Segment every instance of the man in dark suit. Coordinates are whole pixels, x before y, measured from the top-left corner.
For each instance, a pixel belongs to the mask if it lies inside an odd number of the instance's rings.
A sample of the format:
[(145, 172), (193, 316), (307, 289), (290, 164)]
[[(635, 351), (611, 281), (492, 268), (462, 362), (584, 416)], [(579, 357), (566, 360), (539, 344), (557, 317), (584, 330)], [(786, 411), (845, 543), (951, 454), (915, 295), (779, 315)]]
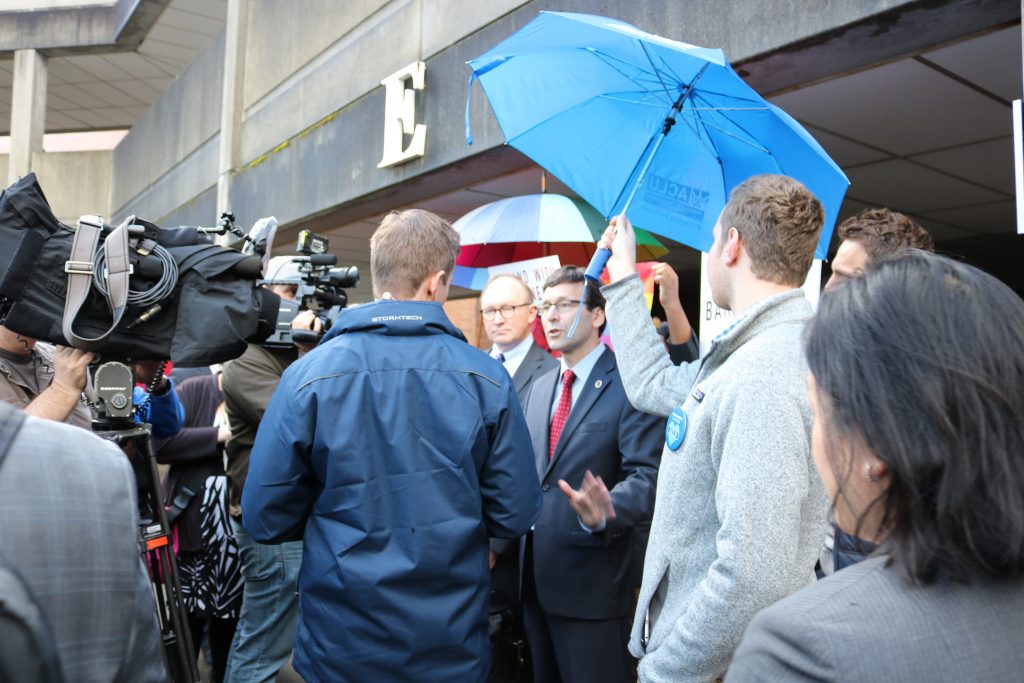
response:
[(537, 314), (533, 291), (525, 282), (514, 274), (497, 275), (489, 281), (481, 293), (480, 301), (485, 328), (493, 344), (489, 354), (503, 363), (511, 376), (521, 403), (534, 379), (545, 372), (557, 366), (557, 361), (533, 341), (532, 326)]
[[(512, 377), (521, 405), (534, 379), (544, 373), (558, 367), (558, 361), (534, 342), (532, 327), (537, 314), (533, 290), (521, 279), (511, 273), (491, 278), (481, 293), (480, 301), (485, 328), (493, 344), (489, 354), (501, 362)], [(504, 635), (495, 640), (492, 648), (494, 660), (490, 680), (494, 683), (517, 679), (515, 673), (508, 670), (519, 666), (507, 665), (506, 660), (519, 660), (519, 654), (509, 654), (522, 647), (521, 615), (517, 602), (518, 584), (516, 554), (517, 542), (500, 539), (491, 539), (489, 560), (491, 569), (492, 600), (491, 605), (492, 614), (510, 615), (509, 625), (502, 625)]]
[[(651, 516), (663, 434), (663, 420), (635, 410), (628, 401), (616, 367), (615, 355), (599, 341), (605, 323), (604, 300), (597, 287), (585, 281), (580, 267), (563, 267), (548, 277), (539, 311), (550, 348), (562, 352), (561, 366), (535, 379), (526, 399), (525, 413), (531, 434), (544, 501), (541, 517), (523, 543), (523, 605), (535, 683), (633, 680), (633, 664), (626, 649), (631, 621), (635, 586), (630, 580), (634, 552), (633, 529)], [(577, 330), (571, 338), (567, 335), (582, 299), (584, 303)], [(591, 492), (598, 490), (606, 492), (595, 502)], [(600, 479), (607, 488), (591, 486)]]

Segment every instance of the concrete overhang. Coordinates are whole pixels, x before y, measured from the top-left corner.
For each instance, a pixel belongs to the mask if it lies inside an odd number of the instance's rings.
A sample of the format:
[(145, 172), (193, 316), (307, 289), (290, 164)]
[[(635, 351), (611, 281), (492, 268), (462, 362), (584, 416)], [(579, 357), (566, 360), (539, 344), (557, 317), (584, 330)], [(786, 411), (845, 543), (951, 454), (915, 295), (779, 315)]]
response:
[(975, 34), (1017, 23), (1021, 17), (1021, 4), (1004, 0), (918, 0), (898, 4), (893, 8), (773, 50), (768, 53), (738, 60), (734, 65), (739, 74), (762, 95), (770, 96), (798, 86), (802, 86), (901, 58), (925, 48), (931, 48)]
[(58, 56), (129, 51), (136, 50), (171, 0), (117, 0), (115, 4), (106, 6), (57, 8), (31, 11), (0, 12), (0, 59), (10, 57), (16, 50), (32, 48), (47, 56)]

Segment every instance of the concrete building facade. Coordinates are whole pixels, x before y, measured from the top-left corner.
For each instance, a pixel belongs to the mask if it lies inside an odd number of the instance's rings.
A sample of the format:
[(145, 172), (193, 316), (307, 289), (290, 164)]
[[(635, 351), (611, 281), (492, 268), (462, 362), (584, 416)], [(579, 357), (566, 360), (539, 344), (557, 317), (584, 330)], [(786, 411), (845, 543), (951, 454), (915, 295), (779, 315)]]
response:
[[(29, 28), (31, 13), (0, 13), (0, 55), (14, 55), (10, 135), (9, 176), (36, 170), (60, 218), (71, 222), (78, 214), (100, 212), (117, 221), (133, 213), (164, 225), (211, 224), (229, 207), (244, 225), (268, 214), (282, 222), (278, 250), (286, 250), (300, 228), (328, 234), (341, 262), (359, 266), (366, 274), (352, 301), (369, 299), (368, 238), (378, 217), (391, 209), (422, 204), (452, 219), (496, 197), (538, 190), (532, 161), (506, 146), (480, 87), (475, 85), (468, 114), (475, 144), (466, 145), (467, 63), (548, 9), (609, 15), (651, 32), (695, 44), (721, 47), (747, 82), (801, 120), (847, 171), (853, 183), (845, 214), (866, 206), (886, 204), (916, 216), (956, 251), (985, 253), (993, 241), (1020, 249), (1011, 224), (1002, 229), (1013, 203), (1009, 100), (1021, 97), (1021, 5), (1014, 0), (714, 0), (618, 2), (603, 0), (295, 0), (226, 0), (222, 27), (132, 124), (126, 137), (111, 151), (54, 154), (43, 152), (47, 58), (135, 50), (163, 9), (188, 0), (111, 0), (101, 21), (102, 10), (53, 9)], [(915, 100), (927, 117), (929, 97), (949, 97), (949, 111), (917, 125), (940, 129), (945, 137), (908, 146), (898, 133), (891, 142), (874, 129), (860, 131), (836, 103), (871, 85), (865, 73), (927, 88), (930, 77), (947, 79)], [(414, 124), (426, 126), (423, 156), (380, 168), (385, 142), (386, 78), (421, 63), (424, 87), (404, 93), (415, 105)], [(942, 62), (969, 38), (989, 47), (1003, 63)], [(870, 125), (879, 127), (907, 112), (893, 98), (877, 91), (876, 110), (894, 107)], [(91, 13), (95, 26), (70, 30), (57, 16), (74, 11)], [(687, 250), (673, 250), (670, 260), (692, 276), (696, 260)], [(878, 181), (901, 171), (909, 180), (903, 194)], [(994, 84), (983, 81), (986, 68), (1011, 74)], [(953, 186), (964, 195), (956, 203), (925, 201), (936, 195), (957, 196)], [(130, 29), (126, 35), (111, 34), (112, 16)], [(6, 19), (17, 14), (21, 34), (4, 27)], [(409, 124), (400, 144), (413, 142)], [(971, 134), (956, 135), (970, 118)], [(65, 31), (63, 43), (48, 33)]]

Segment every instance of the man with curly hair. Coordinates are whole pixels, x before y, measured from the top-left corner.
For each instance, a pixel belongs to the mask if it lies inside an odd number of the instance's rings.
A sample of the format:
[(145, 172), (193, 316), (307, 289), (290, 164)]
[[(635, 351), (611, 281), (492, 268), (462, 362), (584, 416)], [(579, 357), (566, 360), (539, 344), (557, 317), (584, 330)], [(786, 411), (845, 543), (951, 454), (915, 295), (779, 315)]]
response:
[(838, 232), (841, 242), (832, 264), (832, 274), (826, 285), (828, 291), (848, 279), (862, 275), (872, 260), (907, 248), (915, 248), (934, 252), (934, 243), (926, 230), (904, 214), (885, 208), (866, 209), (846, 220), (839, 226)]
[[(934, 245), (928, 231), (904, 214), (885, 208), (865, 209), (846, 220), (837, 228), (841, 243), (832, 262), (832, 274), (825, 286), (826, 291), (831, 291), (847, 280), (862, 276), (874, 260), (910, 248), (933, 252)], [(837, 526), (833, 526), (826, 539), (820, 561), (821, 572), (827, 575), (865, 559), (877, 548), (874, 544), (847, 533)]]

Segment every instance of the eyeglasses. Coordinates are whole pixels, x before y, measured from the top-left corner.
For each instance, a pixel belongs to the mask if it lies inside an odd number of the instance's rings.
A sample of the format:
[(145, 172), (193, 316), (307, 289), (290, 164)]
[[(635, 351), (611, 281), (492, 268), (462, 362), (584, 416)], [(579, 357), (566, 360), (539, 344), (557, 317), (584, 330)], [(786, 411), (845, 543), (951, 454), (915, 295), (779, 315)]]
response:
[(500, 312), (502, 318), (507, 319), (511, 318), (515, 311), (520, 307), (533, 305), (530, 303), (523, 303), (525, 304), (511, 305), (506, 305), (499, 308), (486, 308), (482, 310), (482, 315), (485, 320), (492, 320), (495, 318), (496, 314)]
[(539, 305), (538, 310), (541, 315), (544, 316), (554, 307), (560, 315), (566, 315), (572, 313), (581, 302), (578, 300), (561, 300), (554, 303), (548, 303), (546, 302)]

